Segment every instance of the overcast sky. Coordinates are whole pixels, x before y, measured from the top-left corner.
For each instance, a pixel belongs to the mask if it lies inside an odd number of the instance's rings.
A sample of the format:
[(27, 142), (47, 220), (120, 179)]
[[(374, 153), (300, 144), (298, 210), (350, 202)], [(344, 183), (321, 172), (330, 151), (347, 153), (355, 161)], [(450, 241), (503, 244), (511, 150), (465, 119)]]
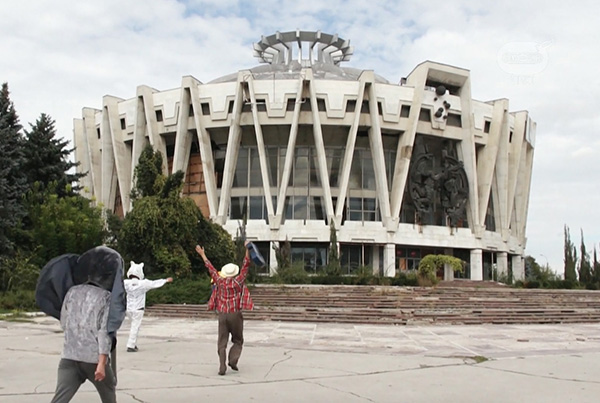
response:
[[(44, 112), (55, 119), (58, 134), (72, 141), (72, 120), (81, 117), (82, 107), (101, 108), (104, 94), (127, 99), (135, 97), (137, 86), (144, 84), (162, 91), (179, 87), (183, 76), (191, 75), (203, 82), (259, 64), (252, 56), (252, 45), (263, 35), (294, 30), (320, 31), (349, 39), (355, 54), (344, 66), (374, 71), (396, 84), (419, 63), (430, 60), (471, 70), (472, 98), (482, 101), (508, 97), (511, 111), (528, 110), (538, 126), (527, 230), (527, 253), (558, 272), (563, 272), (563, 225), (570, 227), (572, 239), (578, 248), (582, 229), (588, 250), (600, 245), (600, 183), (598, 170), (600, 151), (600, 39), (600, 2), (551, 0), (511, 1), (432, 0), (426, 1), (303, 0), (299, 1), (176, 0), (28, 0), (0, 2), (0, 82), (8, 82), (12, 100), (25, 129)], [(538, 56), (520, 65), (507, 63), (507, 54), (534, 52)]]

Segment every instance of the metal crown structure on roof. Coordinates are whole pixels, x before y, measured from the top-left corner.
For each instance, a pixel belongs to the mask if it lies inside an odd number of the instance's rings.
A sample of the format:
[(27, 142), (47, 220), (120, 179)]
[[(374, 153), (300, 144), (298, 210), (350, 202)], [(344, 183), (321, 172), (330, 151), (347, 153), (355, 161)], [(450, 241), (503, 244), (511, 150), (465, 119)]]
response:
[[(336, 35), (326, 34), (321, 32), (305, 31), (296, 30), (282, 33), (278, 31), (274, 34), (266, 37), (262, 36), (260, 41), (254, 44), (254, 56), (258, 58), (262, 63), (275, 64), (290, 64), (295, 59), (304, 66), (309, 66), (317, 62), (336, 65), (343, 61), (349, 61), (353, 51), (349, 40), (344, 40)], [(297, 58), (293, 59), (295, 53)]]

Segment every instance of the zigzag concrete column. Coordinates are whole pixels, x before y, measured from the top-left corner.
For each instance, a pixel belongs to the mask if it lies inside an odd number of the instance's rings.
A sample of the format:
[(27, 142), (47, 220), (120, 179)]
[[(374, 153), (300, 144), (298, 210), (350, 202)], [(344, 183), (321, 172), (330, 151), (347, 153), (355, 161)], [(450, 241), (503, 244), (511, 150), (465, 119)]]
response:
[(483, 253), (481, 249), (473, 249), (470, 253), (470, 279), (473, 280), (479, 280), (479, 281), (483, 280), (483, 258), (482, 260)]

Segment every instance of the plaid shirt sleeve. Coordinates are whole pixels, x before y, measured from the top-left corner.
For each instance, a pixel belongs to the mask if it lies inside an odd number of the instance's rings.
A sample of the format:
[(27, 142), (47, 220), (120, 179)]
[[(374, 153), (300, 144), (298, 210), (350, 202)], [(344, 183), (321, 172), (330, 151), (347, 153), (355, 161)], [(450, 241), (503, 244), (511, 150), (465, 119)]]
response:
[(250, 263), (250, 259), (246, 256), (244, 259), (242, 268), (236, 279), (239, 283), (243, 283), (245, 280), (247, 276), (249, 269)]
[[(250, 263), (250, 259), (245, 259), (241, 270), (237, 277), (229, 278), (223, 278), (219, 276), (214, 268), (213, 269), (216, 276), (215, 282), (218, 286), (215, 290), (215, 297), (214, 306), (218, 312), (227, 313), (237, 312), (241, 310), (249, 310), (253, 308), (253, 304), (248, 290), (245, 284), (245, 280), (248, 273)], [(212, 272), (211, 270), (211, 276), (213, 276)]]
[(210, 261), (210, 260), (207, 259), (205, 262), (205, 266), (206, 266), (213, 281), (216, 284), (219, 277), (217, 270), (214, 267)]
[(240, 310), (252, 310), (254, 305), (252, 300), (248, 289), (245, 283), (246, 278), (249, 270), (250, 263), (250, 259), (247, 257), (244, 258), (243, 266), (239, 274), (236, 279), (241, 288), (240, 303)]

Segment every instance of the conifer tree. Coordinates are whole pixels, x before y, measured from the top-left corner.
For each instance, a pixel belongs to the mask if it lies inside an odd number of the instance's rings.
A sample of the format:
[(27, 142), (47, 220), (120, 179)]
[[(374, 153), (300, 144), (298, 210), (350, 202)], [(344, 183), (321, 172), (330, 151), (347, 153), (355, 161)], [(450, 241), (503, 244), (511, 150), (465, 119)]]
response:
[(569, 228), (565, 224), (564, 229), (564, 272), (565, 280), (574, 282), (577, 281), (576, 266), (577, 257), (576, 254), (576, 249), (570, 238)]
[(31, 124), (31, 130), (25, 132), (26, 138), (26, 146), (24, 150), (25, 164), (23, 168), (27, 176), (30, 187), (36, 182), (39, 182), (42, 188), (46, 188), (51, 182), (57, 182), (56, 190), (59, 196), (64, 196), (67, 194), (71, 194), (81, 188), (77, 184), (78, 180), (86, 174), (68, 172), (78, 164), (69, 161), (69, 156), (74, 149), (68, 149), (68, 140), (56, 139), (55, 121), (49, 116), (43, 113), (36, 122), (35, 125)]
[(341, 267), (338, 250), (337, 234), (333, 220), (330, 225), (330, 243), (328, 256), (327, 269), (328, 274), (333, 275), (340, 275), (341, 271)]
[(0, 92), (0, 256), (10, 254), (14, 249), (14, 241), (12, 237), (12, 230), (25, 213), (25, 206), (23, 202), (23, 196), (27, 188), (26, 177), (22, 168), (24, 161), (22, 128), (10, 97), (7, 83), (3, 83)]
[(598, 286), (600, 286), (600, 262), (598, 261), (597, 254), (595, 246), (594, 245), (593, 254), (592, 271), (591, 275), (592, 279), (592, 282)]
[(589, 255), (586, 250), (584, 239), (583, 232), (581, 229), (581, 240), (580, 251), (581, 255), (580, 256), (578, 268), (579, 280), (582, 283), (587, 284), (591, 283), (591, 265)]
[(132, 198), (134, 201), (140, 198), (157, 195), (163, 188), (165, 178), (162, 173), (162, 167), (163, 163), (162, 154), (155, 152), (151, 145), (149, 143), (143, 150), (139, 158), (139, 160), (134, 172), (135, 180), (135, 186), (132, 192)]

